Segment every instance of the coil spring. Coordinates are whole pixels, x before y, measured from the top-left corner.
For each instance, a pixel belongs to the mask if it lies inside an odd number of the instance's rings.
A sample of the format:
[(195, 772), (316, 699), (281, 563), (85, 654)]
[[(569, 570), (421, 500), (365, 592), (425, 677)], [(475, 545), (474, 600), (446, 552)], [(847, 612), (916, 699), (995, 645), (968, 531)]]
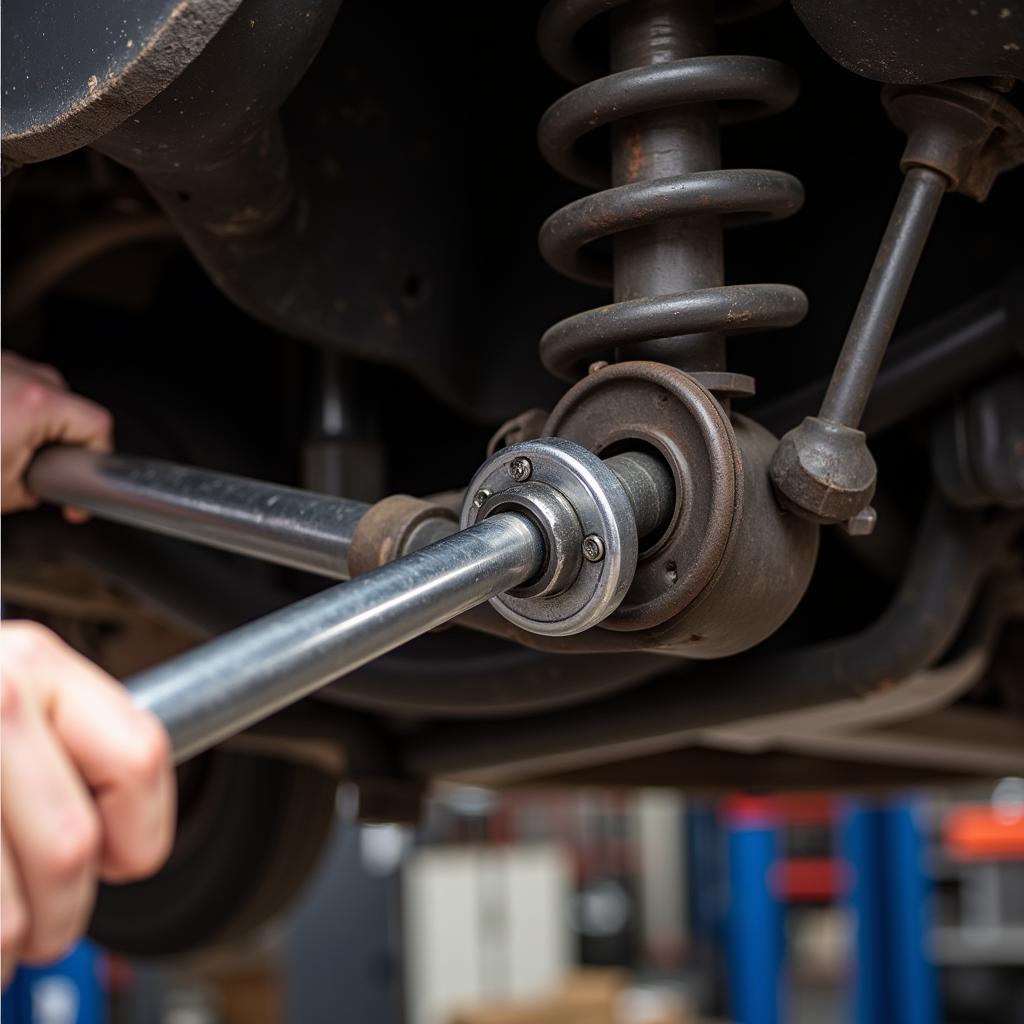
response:
[[(693, 56), (665, 61), (664, 51), (641, 66), (613, 72), (591, 82), (596, 70), (584, 61), (575, 40), (580, 29), (597, 15), (626, 4), (641, 4), (641, 14), (679, 11), (680, 5), (669, 0), (551, 0), (542, 16), (538, 32), (542, 54), (557, 73), (580, 85), (549, 108), (539, 124), (539, 145), (547, 161), (574, 183), (603, 190), (562, 207), (545, 222), (540, 233), (541, 254), (553, 268), (581, 282), (606, 286), (613, 282), (612, 260), (592, 243), (624, 233), (671, 223), (703, 224), (702, 230), (716, 233), (720, 268), (720, 227), (779, 219), (793, 214), (803, 203), (803, 188), (797, 179), (778, 171), (709, 169), (659, 176), (657, 157), (635, 174), (631, 156), (617, 176), (626, 180), (611, 188), (607, 167), (584, 156), (578, 143), (594, 129), (676, 109), (700, 110), (695, 104), (721, 104), (721, 121), (728, 124), (782, 111), (794, 101), (799, 87), (793, 71), (771, 59), (741, 56)], [(670, 294), (641, 294), (572, 316), (550, 327), (540, 342), (541, 360), (552, 373), (567, 380), (577, 379), (596, 358), (613, 358), (616, 349), (673, 338), (654, 352), (673, 352), (671, 361), (683, 368), (725, 371), (724, 365), (686, 365), (686, 339), (705, 331), (720, 335), (791, 326), (806, 316), (807, 299), (798, 288), (780, 284), (722, 285), (721, 269), (712, 272), (712, 285)], [(735, 394), (753, 391), (750, 379), (714, 371), (705, 375), (708, 385)], [(671, 35), (654, 21), (644, 26), (646, 36)], [(630, 253), (615, 255), (616, 279)], [(715, 134), (710, 166), (718, 163)], [(717, 132), (713, 110), (709, 128), (703, 133)]]

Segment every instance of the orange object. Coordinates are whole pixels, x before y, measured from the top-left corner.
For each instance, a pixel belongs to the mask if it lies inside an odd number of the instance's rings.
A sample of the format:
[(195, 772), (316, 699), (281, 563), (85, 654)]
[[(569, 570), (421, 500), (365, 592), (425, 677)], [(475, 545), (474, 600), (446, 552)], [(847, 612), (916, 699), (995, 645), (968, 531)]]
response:
[(1005, 812), (1001, 814), (988, 805), (963, 805), (952, 810), (947, 814), (944, 825), (945, 842), (949, 855), (955, 859), (965, 861), (1019, 859), (1024, 859), (1024, 816), (1007, 816)]

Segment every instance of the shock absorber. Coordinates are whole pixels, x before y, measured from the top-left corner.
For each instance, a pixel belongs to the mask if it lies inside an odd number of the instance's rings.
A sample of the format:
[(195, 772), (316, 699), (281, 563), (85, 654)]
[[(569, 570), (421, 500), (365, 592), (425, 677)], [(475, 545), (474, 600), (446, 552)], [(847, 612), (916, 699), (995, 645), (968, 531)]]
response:
[[(784, 65), (766, 58), (712, 55), (715, 29), (709, 0), (552, 0), (543, 14), (539, 32), (542, 51), (553, 68), (579, 85), (545, 112), (539, 130), (540, 148), (551, 164), (574, 182), (604, 190), (564, 206), (542, 226), (541, 253), (554, 268), (585, 283), (613, 286), (615, 303), (561, 320), (541, 340), (541, 359), (554, 374), (573, 381), (594, 359), (650, 359), (683, 369), (721, 396), (752, 393), (751, 379), (726, 373), (724, 335), (794, 325), (806, 314), (806, 298), (799, 289), (782, 284), (723, 285), (722, 226), (787, 217), (801, 207), (804, 189), (794, 177), (774, 170), (720, 170), (719, 125), (778, 112), (796, 100), (797, 77)], [(596, 70), (586, 63), (576, 42), (580, 29), (596, 15), (609, 10), (610, 73), (591, 82)], [(584, 154), (585, 137), (600, 126), (611, 126), (611, 167)], [(593, 243), (611, 237), (611, 259)]]
[[(790, 69), (767, 58), (715, 55), (712, 0), (550, 0), (538, 27), (542, 51), (553, 68), (577, 86), (546, 111), (539, 126), (539, 147), (554, 168), (581, 185), (599, 190), (560, 209), (540, 229), (540, 249), (550, 266), (577, 280), (613, 288), (613, 303), (572, 316), (550, 327), (540, 342), (541, 361), (556, 375), (575, 383), (551, 413), (543, 433), (569, 439), (606, 458), (622, 451), (648, 451), (672, 473), (674, 513), (664, 528), (642, 540), (634, 580), (622, 603), (598, 628), (631, 633), (634, 645), (706, 658), (728, 655), (759, 642), (787, 618), (805, 589), (816, 557), (817, 529), (778, 508), (766, 470), (777, 441), (766, 429), (731, 411), (729, 399), (753, 393), (752, 378), (727, 371), (725, 337), (730, 334), (791, 326), (806, 314), (806, 298), (799, 289), (783, 284), (724, 285), (722, 228), (783, 218), (797, 211), (804, 200), (800, 182), (782, 171), (720, 169), (719, 126), (781, 111), (795, 100), (799, 85)], [(591, 21), (607, 13), (608, 63), (593, 62), (582, 43)], [(611, 132), (611, 161), (595, 159), (596, 130)]]

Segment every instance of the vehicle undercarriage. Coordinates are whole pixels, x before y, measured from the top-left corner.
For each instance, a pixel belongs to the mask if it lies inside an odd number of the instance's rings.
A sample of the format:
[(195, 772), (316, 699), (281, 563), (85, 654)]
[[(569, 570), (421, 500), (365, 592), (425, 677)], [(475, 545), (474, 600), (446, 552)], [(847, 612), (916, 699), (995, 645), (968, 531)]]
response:
[(4, 31), (4, 346), (58, 366), (71, 383), (115, 412), (118, 456), (43, 451), (28, 478), (40, 496), (93, 509), (93, 522), (73, 528), (47, 507), (5, 523), (4, 607), (45, 621), (180, 723), (180, 837), (170, 863), (155, 879), (102, 893), (93, 931), (111, 946), (141, 953), (176, 952), (245, 932), (287, 903), (309, 871), (329, 828), (338, 779), (355, 783), (364, 820), (413, 820), (430, 782), (762, 788), (921, 784), (1024, 771), (1024, 367), (1022, 4), (897, 3), (836, 4), (677, 0), (560, 0), (505, 9), (327, 0), (145, 0), (123, 25), (118, 4), (9, 0)]

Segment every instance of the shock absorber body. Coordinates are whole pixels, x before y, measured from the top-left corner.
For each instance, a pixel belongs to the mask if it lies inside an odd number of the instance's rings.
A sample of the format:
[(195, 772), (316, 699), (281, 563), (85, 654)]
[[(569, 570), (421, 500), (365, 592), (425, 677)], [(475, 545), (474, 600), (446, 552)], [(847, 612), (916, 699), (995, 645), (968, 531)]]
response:
[[(794, 213), (802, 205), (803, 189), (794, 177), (777, 171), (720, 169), (718, 121), (735, 122), (779, 111), (792, 103), (798, 90), (795, 75), (781, 64), (764, 58), (707, 55), (713, 44), (713, 21), (705, 0), (553, 0), (541, 23), (541, 44), (550, 61), (569, 78), (589, 74), (574, 55), (572, 34), (594, 15), (610, 7), (612, 73), (578, 87), (548, 109), (539, 127), (539, 147), (552, 164), (574, 182), (604, 190), (572, 203), (555, 213), (540, 230), (541, 253), (556, 270), (588, 283), (614, 286), (614, 304), (573, 316), (553, 326), (541, 340), (541, 358), (554, 374), (573, 381), (594, 359), (648, 358), (685, 369), (721, 395), (751, 393), (753, 381), (726, 374), (724, 334), (794, 325), (806, 314), (806, 298), (799, 289), (781, 284), (723, 286), (722, 226), (777, 219)], [(612, 161), (599, 164), (585, 155), (586, 136), (605, 124), (612, 127)], [(594, 244), (612, 238), (611, 259)]]
[[(676, 220), (664, 220), (614, 237), (614, 299), (619, 302), (717, 287), (724, 285), (722, 235), (715, 212)], [(704, 102), (653, 110), (613, 125), (611, 176), (614, 187), (713, 171), (721, 165), (717, 104)], [(710, 0), (699, 0), (686, 6), (660, 0), (637, 0), (613, 11), (610, 58), (613, 72), (664, 64), (672, 61), (699, 58), (712, 52), (714, 42)], [(720, 332), (703, 332), (684, 337), (670, 337), (638, 343), (626, 357), (659, 361), (692, 371), (717, 373), (726, 369), (724, 337)]]
[[(759, 642), (788, 617), (808, 583), (817, 551), (817, 530), (779, 510), (766, 472), (776, 439), (759, 425), (731, 411), (729, 399), (754, 392), (751, 378), (727, 370), (725, 338), (728, 334), (789, 326), (804, 318), (807, 300), (799, 289), (784, 284), (724, 284), (722, 228), (786, 217), (801, 206), (804, 192), (798, 180), (780, 171), (720, 168), (719, 126), (780, 111), (795, 100), (798, 85), (791, 70), (767, 58), (714, 55), (714, 18), (710, 0), (551, 0), (542, 17), (539, 43), (550, 64), (578, 86), (546, 111), (539, 128), (540, 149), (554, 166), (572, 180), (599, 191), (562, 207), (540, 229), (540, 251), (551, 265), (572, 278), (613, 288), (613, 303), (577, 314), (551, 327), (541, 340), (541, 359), (554, 374), (576, 383), (557, 406), (543, 429), (605, 455), (626, 449), (653, 451), (673, 474), (675, 510), (671, 523), (642, 547), (634, 583), (620, 606), (599, 628), (633, 633), (636, 645), (706, 658), (730, 654)], [(607, 13), (609, 74), (591, 62), (578, 41), (585, 24)], [(593, 159), (596, 128), (610, 132), (611, 160)]]

